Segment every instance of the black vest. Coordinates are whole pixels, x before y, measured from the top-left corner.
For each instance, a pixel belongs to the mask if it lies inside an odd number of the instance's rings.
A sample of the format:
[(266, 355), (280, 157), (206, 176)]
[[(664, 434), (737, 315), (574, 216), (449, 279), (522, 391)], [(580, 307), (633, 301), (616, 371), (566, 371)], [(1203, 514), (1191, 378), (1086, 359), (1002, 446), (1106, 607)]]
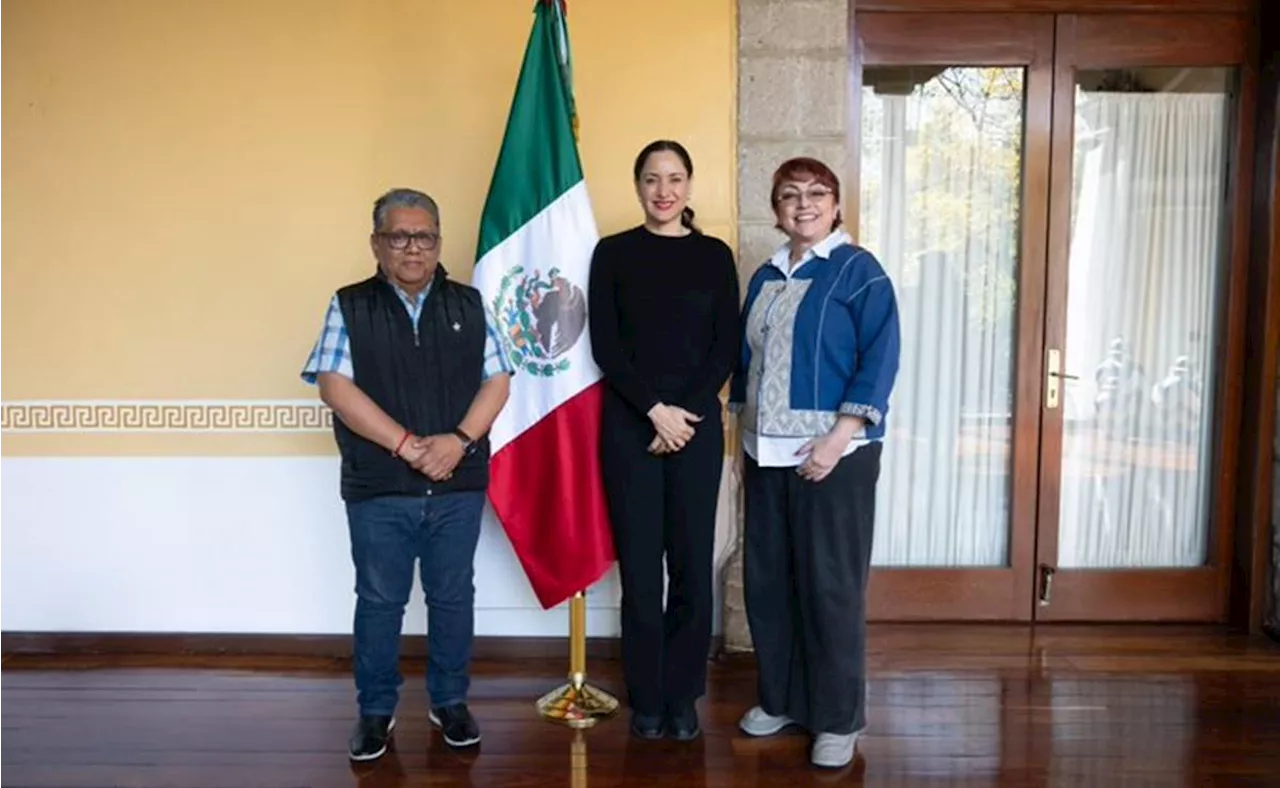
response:
[[(482, 383), (486, 335), (485, 316), (480, 295), (476, 289), (449, 280), (443, 266), (439, 266), (424, 302), (416, 331), (404, 302), (381, 273), (337, 291), (350, 343), (355, 384), (390, 416), (416, 436), (451, 434), (464, 418)], [(335, 416), (333, 429), (342, 456), (341, 495), (348, 502), (388, 495), (421, 495), (487, 488), (489, 443), (482, 436), (471, 455), (465, 455), (449, 481), (435, 483), (386, 449), (354, 433)]]

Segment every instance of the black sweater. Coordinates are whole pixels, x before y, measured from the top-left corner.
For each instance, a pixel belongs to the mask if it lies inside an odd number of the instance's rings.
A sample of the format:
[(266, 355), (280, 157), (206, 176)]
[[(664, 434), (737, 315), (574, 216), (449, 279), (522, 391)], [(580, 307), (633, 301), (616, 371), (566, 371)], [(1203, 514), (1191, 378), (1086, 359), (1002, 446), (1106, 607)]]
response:
[(732, 253), (723, 241), (697, 232), (679, 237), (655, 235), (642, 226), (601, 239), (593, 255), (589, 288), (590, 335), (595, 359), (610, 389), (642, 416), (659, 402), (680, 406), (697, 415), (709, 416), (711, 408), (719, 409), (715, 399), (733, 368), (740, 345), (739, 284)]

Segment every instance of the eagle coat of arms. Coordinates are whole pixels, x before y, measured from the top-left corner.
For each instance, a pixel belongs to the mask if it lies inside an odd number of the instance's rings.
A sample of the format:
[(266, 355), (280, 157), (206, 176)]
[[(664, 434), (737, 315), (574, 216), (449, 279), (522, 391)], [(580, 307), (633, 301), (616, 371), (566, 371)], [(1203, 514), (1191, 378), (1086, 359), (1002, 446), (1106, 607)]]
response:
[(580, 338), (586, 322), (586, 299), (582, 290), (564, 276), (558, 268), (550, 268), (544, 277), (537, 269), (527, 275), (523, 266), (514, 266), (502, 279), (491, 307), (503, 331), (504, 348), (514, 368), (539, 376), (549, 377), (569, 369), (572, 363), (565, 356)]

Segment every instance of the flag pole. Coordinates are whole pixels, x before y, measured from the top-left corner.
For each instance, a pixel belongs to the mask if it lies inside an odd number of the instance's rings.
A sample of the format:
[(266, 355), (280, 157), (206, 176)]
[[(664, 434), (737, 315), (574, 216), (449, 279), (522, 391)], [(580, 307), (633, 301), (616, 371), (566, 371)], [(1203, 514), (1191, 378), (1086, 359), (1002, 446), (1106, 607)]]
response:
[[(619, 701), (610, 694), (586, 682), (586, 607), (584, 591), (579, 591), (570, 599), (570, 657), (569, 682), (544, 695), (535, 705), (544, 719), (578, 729), (590, 728), (600, 721), (613, 715), (619, 707)], [(569, 106), (570, 126), (575, 146), (579, 139), (579, 118), (573, 99), (571, 68), (565, 18), (567, 11), (565, 0), (543, 0), (557, 16), (557, 28), (560, 35), (560, 64)]]
[(586, 606), (584, 592), (578, 592), (570, 599), (570, 657), (569, 682), (548, 693), (538, 700), (536, 705), (539, 712), (544, 719), (578, 729), (591, 727), (601, 720), (613, 716), (619, 705), (618, 700), (608, 693), (586, 682)]

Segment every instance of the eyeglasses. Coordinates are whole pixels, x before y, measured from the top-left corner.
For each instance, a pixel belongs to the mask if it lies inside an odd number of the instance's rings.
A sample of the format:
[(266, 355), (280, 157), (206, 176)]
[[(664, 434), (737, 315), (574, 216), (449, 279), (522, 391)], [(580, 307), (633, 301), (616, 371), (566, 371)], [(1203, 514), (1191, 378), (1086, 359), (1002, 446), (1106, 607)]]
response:
[(389, 247), (399, 251), (408, 249), (411, 242), (423, 250), (430, 251), (436, 248), (440, 239), (440, 235), (436, 233), (428, 233), (378, 232), (378, 236), (386, 241)]
[(832, 196), (834, 192), (830, 189), (825, 187), (813, 187), (802, 192), (798, 190), (792, 189), (785, 190), (779, 193), (776, 199), (778, 204), (791, 206), (800, 204), (800, 200), (802, 196), (806, 198), (809, 203), (815, 203)]

